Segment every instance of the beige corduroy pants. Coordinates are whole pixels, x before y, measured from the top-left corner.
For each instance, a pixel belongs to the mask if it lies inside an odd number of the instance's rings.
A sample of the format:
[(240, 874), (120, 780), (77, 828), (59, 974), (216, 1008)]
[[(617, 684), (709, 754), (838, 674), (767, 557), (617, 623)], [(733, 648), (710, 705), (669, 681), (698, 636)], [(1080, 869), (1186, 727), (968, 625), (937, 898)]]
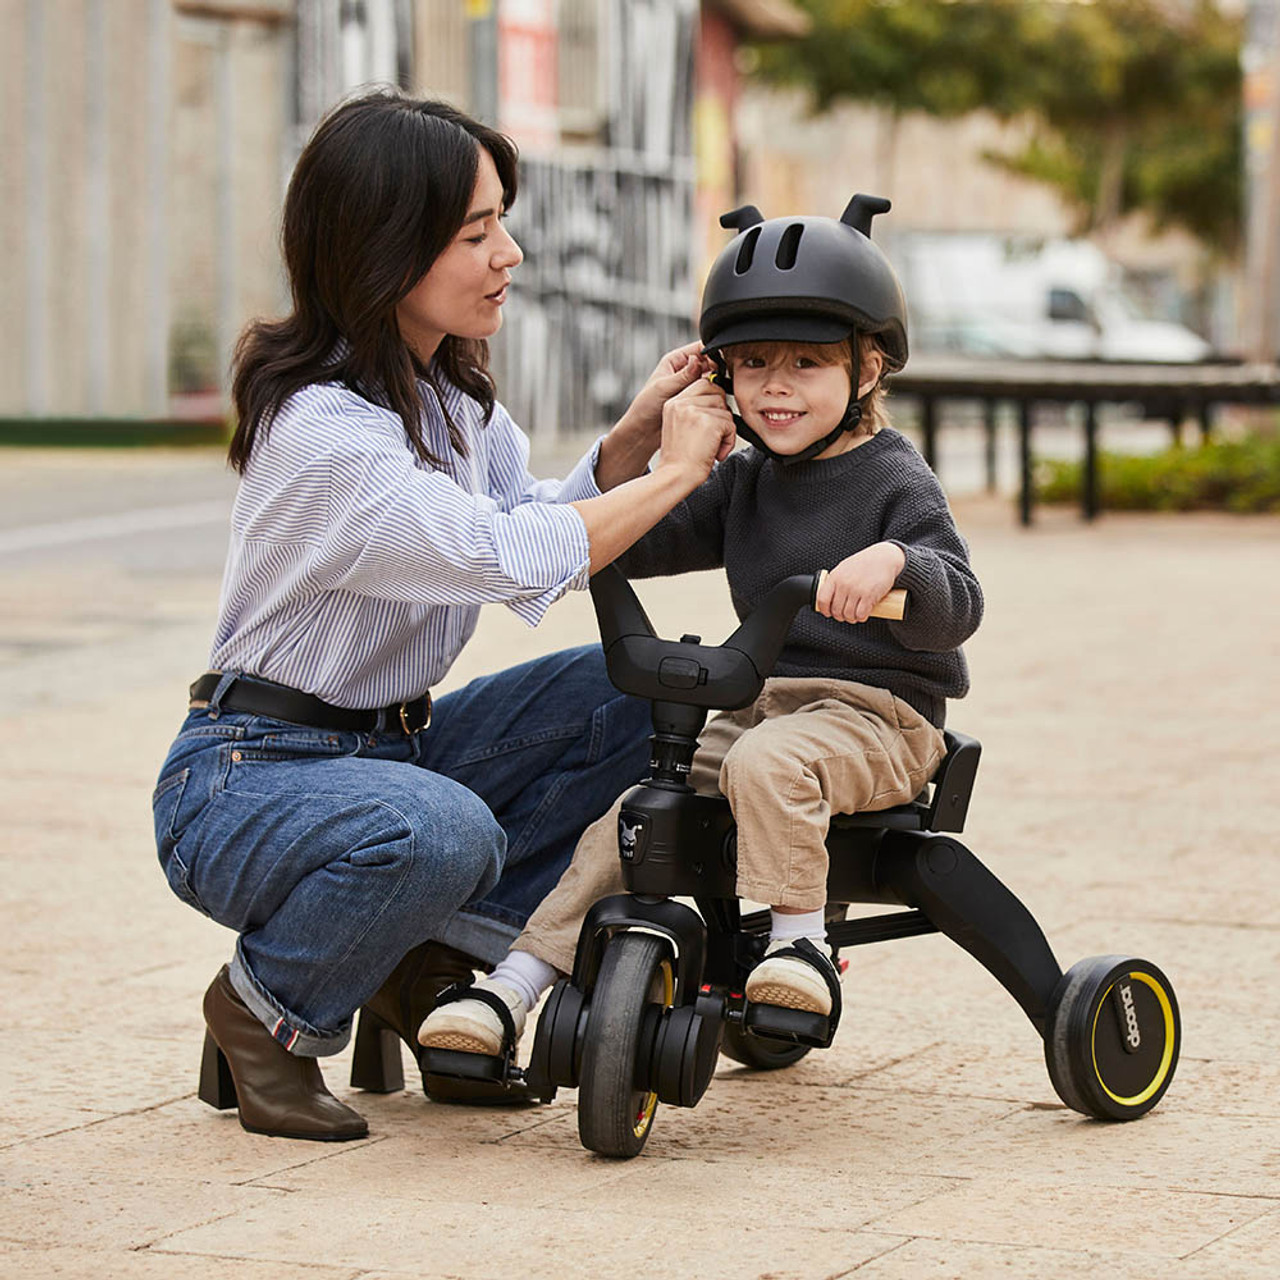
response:
[[(701, 735), (688, 780), (695, 790), (710, 794), (720, 791), (728, 798), (737, 823), (738, 895), (759, 903), (808, 910), (825, 906), (828, 862), (825, 844), (830, 814), (880, 810), (911, 801), (931, 778), (945, 753), (942, 733), (907, 703), (882, 688), (835, 679), (772, 678), (751, 706), (715, 716)], [(619, 801), (584, 832), (568, 870), (531, 917), (512, 948), (532, 953), (563, 972), (571, 972), (581, 921), (594, 901), (624, 891), (617, 842)]]

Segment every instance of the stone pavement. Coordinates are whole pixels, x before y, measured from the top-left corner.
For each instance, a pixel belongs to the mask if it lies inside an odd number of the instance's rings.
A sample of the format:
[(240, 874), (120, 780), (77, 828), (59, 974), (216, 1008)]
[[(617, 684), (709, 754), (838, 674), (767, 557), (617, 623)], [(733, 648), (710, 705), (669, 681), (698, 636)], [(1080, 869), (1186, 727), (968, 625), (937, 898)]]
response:
[[(229, 951), (229, 935), (171, 899), (154, 862), (147, 795), (208, 639), (217, 582), (203, 579), (153, 608), (165, 625), (145, 631), (107, 630), (95, 647), (34, 657), (0, 671), (0, 773), (1, 975), (0, 1275), (339, 1279), (387, 1277), (866, 1277), (1273, 1277), (1280, 1269), (1280, 890), (1275, 872), (1280, 709), (1279, 520), (1108, 516), (1094, 529), (1049, 512), (1029, 534), (1015, 531), (1008, 506), (967, 499), (957, 506), (988, 594), (988, 620), (969, 648), (975, 691), (951, 719), (985, 746), (965, 840), (1033, 909), (1064, 966), (1092, 953), (1133, 952), (1164, 967), (1180, 997), (1186, 1033), (1180, 1070), (1162, 1106), (1132, 1126), (1090, 1123), (1061, 1107), (1045, 1074), (1038, 1038), (1008, 996), (968, 957), (937, 935), (854, 951), (845, 983), (846, 1014), (835, 1046), (782, 1073), (753, 1075), (725, 1062), (698, 1109), (661, 1108), (644, 1156), (623, 1164), (585, 1154), (577, 1141), (572, 1090), (547, 1108), (489, 1111), (427, 1103), (420, 1094), (350, 1095), (347, 1054), (325, 1062), (328, 1083), (370, 1117), (369, 1140), (335, 1147), (252, 1136), (195, 1099), (203, 988)], [(589, 602), (575, 596), (532, 633), (505, 611), (489, 610), (453, 681), (593, 634)], [(641, 587), (660, 630), (721, 637), (731, 626), (724, 593), (702, 577)]]

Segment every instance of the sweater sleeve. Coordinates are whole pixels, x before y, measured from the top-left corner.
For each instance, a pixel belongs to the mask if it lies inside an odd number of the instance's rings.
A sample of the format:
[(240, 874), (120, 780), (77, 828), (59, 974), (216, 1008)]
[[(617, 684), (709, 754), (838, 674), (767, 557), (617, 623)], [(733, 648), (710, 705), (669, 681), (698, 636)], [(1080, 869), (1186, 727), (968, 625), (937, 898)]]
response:
[(912, 493), (903, 497), (890, 514), (883, 537), (904, 551), (905, 563), (895, 585), (908, 591), (908, 603), (903, 621), (888, 623), (894, 637), (907, 649), (923, 652), (943, 652), (956, 649), (975, 632), (982, 619), (984, 603), (981, 586), (969, 563), (967, 544), (958, 531), (939, 486), (933, 494)]
[(615, 561), (630, 578), (665, 576), (723, 566), (725, 517), (733, 487), (733, 477), (737, 466), (732, 455), (714, 468), (709, 478)]

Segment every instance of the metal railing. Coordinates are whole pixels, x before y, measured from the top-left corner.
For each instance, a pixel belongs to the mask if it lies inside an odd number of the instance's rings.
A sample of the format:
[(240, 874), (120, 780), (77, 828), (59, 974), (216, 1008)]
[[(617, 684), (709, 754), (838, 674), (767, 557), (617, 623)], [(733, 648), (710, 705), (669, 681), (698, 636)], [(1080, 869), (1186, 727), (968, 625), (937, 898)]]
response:
[(1081, 502), (1083, 517), (1093, 520), (1100, 510), (1098, 466), (1098, 405), (1138, 403), (1148, 419), (1166, 419), (1176, 440), (1186, 417), (1196, 418), (1203, 440), (1210, 438), (1214, 406), (1227, 404), (1280, 405), (1280, 367), (1270, 364), (1141, 365), (1116, 363), (984, 361), (917, 358), (891, 380), (895, 395), (919, 400), (922, 450), (931, 467), (936, 463), (941, 406), (948, 401), (978, 401), (983, 407), (988, 488), (994, 487), (996, 410), (1001, 403), (1013, 403), (1017, 409), (1019, 465), (1019, 514), (1023, 525), (1032, 523), (1034, 502), (1033, 435), (1037, 403), (1082, 404), (1084, 448)]

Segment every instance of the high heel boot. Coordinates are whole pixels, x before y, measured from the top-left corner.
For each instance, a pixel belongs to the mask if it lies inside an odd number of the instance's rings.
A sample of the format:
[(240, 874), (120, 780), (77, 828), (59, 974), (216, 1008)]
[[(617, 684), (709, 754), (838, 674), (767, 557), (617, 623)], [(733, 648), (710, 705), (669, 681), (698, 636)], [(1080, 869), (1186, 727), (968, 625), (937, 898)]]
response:
[[(398, 1041), (404, 1041), (417, 1061), (420, 1050), (417, 1040), (417, 1029), (434, 1006), (439, 993), (451, 985), (471, 982), (477, 969), (486, 970), (490, 967), (477, 959), (444, 944), (430, 940), (414, 947), (403, 957), (381, 987), (360, 1011), (356, 1032), (350, 1085), (372, 1092), (395, 1092), (404, 1088), (403, 1068)], [(441, 1097), (441, 1089), (448, 1091), (447, 1084), (430, 1090), (430, 1096)], [(429, 1092), (424, 1077), (423, 1092)]]
[(203, 1006), (207, 1028), (198, 1097), (219, 1110), (238, 1106), (240, 1124), (249, 1132), (300, 1139), (340, 1141), (366, 1137), (369, 1129), (363, 1117), (328, 1093), (316, 1059), (291, 1054), (280, 1045), (234, 991), (225, 964), (206, 991)]

